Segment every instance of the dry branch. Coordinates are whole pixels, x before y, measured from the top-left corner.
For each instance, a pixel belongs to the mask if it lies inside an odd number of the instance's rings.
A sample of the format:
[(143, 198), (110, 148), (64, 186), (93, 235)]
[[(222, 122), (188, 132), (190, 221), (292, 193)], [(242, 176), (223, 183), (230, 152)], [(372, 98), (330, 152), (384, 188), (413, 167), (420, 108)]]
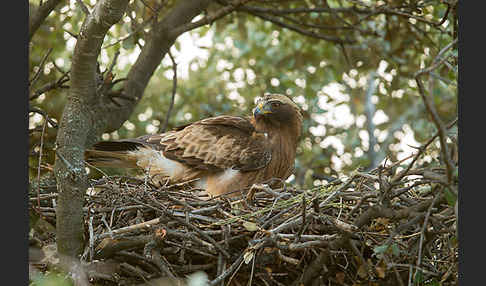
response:
[[(404, 173), (397, 169), (398, 161), (367, 172), (355, 172), (347, 179), (307, 190), (293, 188), (271, 189), (266, 185), (254, 187), (250, 203), (245, 196), (240, 195), (202, 200), (188, 184), (157, 186), (149, 184), (143, 179), (113, 176), (90, 182), (94, 188), (90, 194), (85, 196), (87, 206), (84, 210), (85, 223), (90, 225), (95, 252), (94, 257), (84, 256), (85, 263), (91, 264), (95, 261), (118, 261), (117, 279), (101, 274), (95, 277), (111, 286), (117, 283), (140, 283), (159, 277), (178, 279), (197, 271), (204, 271), (209, 279), (209, 285), (240, 285), (250, 283), (257, 285), (308, 285), (325, 281), (327, 285), (339, 285), (339, 279), (348, 284), (374, 282), (380, 284), (402, 285), (417, 272), (425, 279), (446, 278), (442, 285), (454, 285), (457, 278), (457, 255), (451, 255), (451, 248), (443, 240), (455, 235), (455, 220), (452, 207), (448, 205), (443, 194), (444, 184), (439, 184), (425, 177), (444, 177), (445, 167), (422, 167), (419, 159), (412, 161), (410, 157), (408, 162), (415, 164)], [(56, 196), (41, 194), (41, 212), (50, 217), (55, 216), (52, 200)], [(380, 194), (384, 191), (401, 195), (384, 197), (385, 204), (379, 204)], [(35, 207), (37, 195), (33, 192), (29, 202)], [(412, 174), (422, 178), (412, 181), (407, 178)], [(366, 187), (377, 183), (381, 186), (377, 189)], [(425, 187), (431, 187), (431, 191), (423, 192)], [(85, 253), (90, 252), (87, 244)]]

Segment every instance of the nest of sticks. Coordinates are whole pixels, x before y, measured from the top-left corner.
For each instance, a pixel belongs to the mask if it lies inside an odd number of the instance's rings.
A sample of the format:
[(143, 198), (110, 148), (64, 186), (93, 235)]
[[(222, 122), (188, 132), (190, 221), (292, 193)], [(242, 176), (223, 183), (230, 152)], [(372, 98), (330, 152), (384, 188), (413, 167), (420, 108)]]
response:
[[(187, 184), (156, 186), (143, 179), (116, 176), (93, 180), (84, 208), (86, 232), (86, 247), (81, 259), (88, 282), (98, 285), (206, 285), (190, 282), (191, 274), (203, 273), (209, 285), (411, 285), (412, 281), (428, 285), (455, 285), (458, 279), (457, 266), (458, 256), (456, 214), (447, 194), (451, 190), (457, 190), (457, 182), (448, 180), (445, 168), (399, 168), (397, 163), (366, 172), (356, 171), (349, 176), (312, 189), (302, 190), (288, 184), (277, 190), (265, 185), (256, 185), (243, 194), (203, 199)], [(36, 262), (31, 253), (31, 269), (42, 272), (50, 267), (45, 250), (55, 244), (55, 236), (38, 225), (55, 226), (55, 187), (42, 186), (40, 193), (31, 192), (30, 204), (41, 216), (31, 228), (31, 245), (45, 251)]]

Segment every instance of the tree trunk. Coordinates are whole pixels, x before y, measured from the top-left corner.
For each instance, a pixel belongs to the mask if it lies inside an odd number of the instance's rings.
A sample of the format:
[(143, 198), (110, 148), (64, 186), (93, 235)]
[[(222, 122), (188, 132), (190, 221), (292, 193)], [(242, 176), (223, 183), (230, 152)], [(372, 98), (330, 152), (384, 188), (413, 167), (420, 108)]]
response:
[(71, 258), (82, 252), (83, 246), (84, 225), (82, 209), (87, 183), (84, 161), (84, 152), (87, 138), (93, 127), (93, 122), (96, 117), (92, 108), (96, 105), (97, 100), (96, 91), (96, 63), (104, 37), (110, 27), (119, 21), (124, 13), (129, 0), (101, 0), (96, 5), (91, 14), (87, 16), (79, 33), (73, 56), (71, 72), (71, 86), (66, 104), (60, 123), (56, 140), (56, 157), (54, 170), (57, 182), (59, 195), (57, 210), (57, 220), (56, 224), (58, 252)]
[(154, 72), (181, 32), (173, 32), (176, 28), (191, 22), (192, 19), (206, 9), (211, 1), (207, 0), (184, 0), (178, 2), (167, 14), (162, 20), (153, 26), (148, 39), (144, 39), (146, 43), (143, 47), (140, 54), (128, 74), (123, 89), (123, 94), (133, 100), (125, 100), (121, 101), (122, 107), (117, 107), (113, 106), (114, 109), (100, 114), (106, 114), (110, 118), (105, 118), (106, 122), (106, 132), (111, 132), (119, 129), (123, 122), (128, 119), (134, 108), (140, 100), (147, 85)]
[(120, 20), (126, 8), (128, 0), (101, 0), (96, 5), (92, 13), (87, 17), (79, 34), (73, 56), (71, 72), (71, 85), (68, 101), (65, 106), (59, 127), (56, 141), (57, 153), (54, 171), (56, 176), (59, 194), (57, 209), (57, 244), (59, 253), (68, 257), (76, 256), (82, 252), (84, 241), (84, 226), (82, 209), (87, 185), (87, 179), (84, 162), (84, 150), (95, 142), (98, 136), (104, 132), (110, 132), (118, 129), (124, 121), (128, 119), (134, 108), (143, 96), (144, 90), (155, 70), (176, 39), (184, 30), (180, 32), (172, 32), (176, 28), (188, 23), (208, 6), (210, 0), (186, 0), (180, 1), (168, 13), (163, 20), (155, 24), (136, 62), (129, 72), (123, 90), (124, 95), (133, 100), (123, 100), (119, 106), (114, 105), (100, 95), (96, 94), (96, 65), (102, 42), (109, 28)]

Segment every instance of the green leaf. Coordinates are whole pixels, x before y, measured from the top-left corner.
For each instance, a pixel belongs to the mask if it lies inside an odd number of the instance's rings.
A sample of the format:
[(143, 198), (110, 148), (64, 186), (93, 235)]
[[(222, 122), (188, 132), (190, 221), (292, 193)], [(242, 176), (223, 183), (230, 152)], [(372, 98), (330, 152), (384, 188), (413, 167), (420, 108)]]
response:
[(400, 256), (400, 252), (401, 252), (397, 244), (395, 243), (391, 243), (393, 244), (385, 244), (378, 246), (375, 247), (373, 251), (377, 257), (381, 257), (383, 254), (387, 252), (392, 254), (394, 256)]
[(454, 193), (453, 193), (447, 188), (445, 188), (444, 191), (445, 197), (447, 201), (447, 202), (450, 206), (454, 207), (457, 200), (457, 198)]
[(439, 281), (438, 281), (434, 278), (433, 277), (432, 281), (428, 282), (423, 285), (428, 286), (439, 286), (441, 285)]
[(397, 244), (396, 243), (392, 243), (390, 247), (392, 255), (398, 257), (400, 256), (400, 250)]
[(122, 46), (124, 49), (129, 50), (133, 49), (135, 45), (135, 41), (133, 36), (131, 37), (130, 37), (122, 42)]
[(418, 269), (414, 278), (414, 285), (421, 285), (423, 283), (424, 279), (422, 271), (419, 270)]
[(389, 245), (385, 244), (378, 246), (376, 246), (373, 250), (375, 254), (381, 254), (385, 253), (388, 248)]

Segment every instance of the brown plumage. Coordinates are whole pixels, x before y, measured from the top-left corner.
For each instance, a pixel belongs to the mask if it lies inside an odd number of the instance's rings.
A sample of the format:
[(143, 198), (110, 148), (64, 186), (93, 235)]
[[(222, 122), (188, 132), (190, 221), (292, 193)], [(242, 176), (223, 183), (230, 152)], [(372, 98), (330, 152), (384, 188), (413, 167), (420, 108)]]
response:
[(172, 184), (199, 178), (194, 186), (204, 189), (212, 196), (249, 188), (255, 183), (266, 182), (273, 178), (285, 180), (293, 170), (297, 143), (302, 127), (302, 115), (299, 107), (288, 96), (276, 94), (265, 94), (258, 102), (252, 116), (246, 118), (226, 115), (208, 118), (182, 126), (161, 134), (145, 135), (138, 138), (97, 142), (92, 149), (86, 151), (86, 161), (96, 166), (107, 167), (141, 168), (149, 172), (154, 180), (162, 180), (169, 179)]

